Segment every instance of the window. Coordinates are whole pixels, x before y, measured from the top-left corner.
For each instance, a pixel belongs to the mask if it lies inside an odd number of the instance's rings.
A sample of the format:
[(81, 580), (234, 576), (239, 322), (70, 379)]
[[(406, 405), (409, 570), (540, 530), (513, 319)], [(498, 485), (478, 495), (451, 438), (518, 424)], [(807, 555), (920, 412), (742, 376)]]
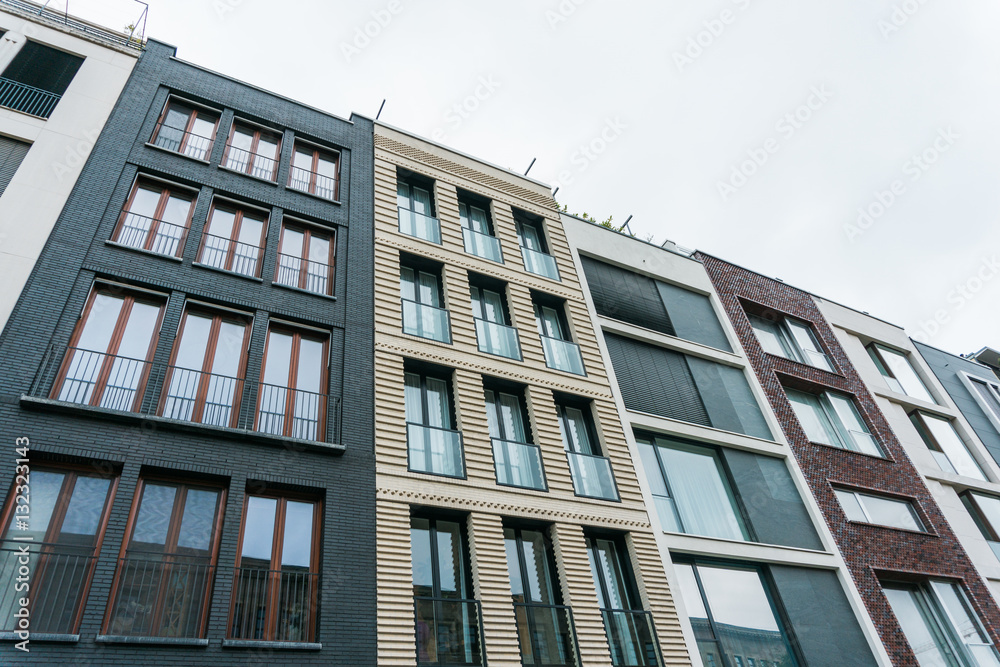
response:
[(406, 256), (401, 256), (400, 283), (402, 305), (403, 333), (451, 344), (450, 320), (448, 311), (444, 308), (440, 265), (435, 265)]
[(177, 187), (145, 179), (138, 179), (123, 210), (113, 241), (134, 248), (174, 257), (178, 257), (182, 254), (194, 207), (195, 194)]
[(153, 145), (197, 159), (205, 161), (209, 160), (219, 120), (219, 115), (181, 102), (172, 98), (167, 104), (154, 132), (152, 140)]
[(951, 420), (920, 411), (915, 411), (909, 416), (915, 427), (942, 470), (986, 481), (987, 479), (983, 471), (956, 430)]
[(576, 495), (611, 500), (619, 499), (610, 460), (601, 453), (593, 420), (592, 409), (589, 403), (574, 400), (557, 398), (556, 406), (563, 443), (569, 463)]
[(633, 575), (626, 545), (621, 537), (586, 536), (586, 544), (590, 564), (612, 657), (613, 667), (662, 666), (662, 661), (651, 614), (643, 609)]
[(801, 363), (807, 364), (834, 373), (834, 368), (821, 346), (811, 327), (808, 323), (789, 317), (779, 315), (769, 310), (763, 315), (751, 314), (747, 316), (765, 352)]
[(453, 428), (453, 417), (450, 379), (439, 372), (405, 372), (405, 401), (409, 470), (453, 477), (465, 477), (464, 458), (461, 434)]
[(248, 495), (245, 502), (234, 585), (228, 636), (234, 639), (298, 642), (315, 642), (319, 584), (319, 553), (322, 506), (317, 500), (268, 495)]
[(996, 384), (980, 378), (976, 378), (964, 374), (963, 378), (971, 384), (973, 398), (977, 401), (987, 416), (1000, 431), (1000, 387)]
[(291, 165), (288, 188), (311, 194), (330, 201), (337, 201), (339, 192), (339, 153), (319, 148), (300, 142), (296, 142)]
[(803, 429), (811, 442), (822, 444), (881, 457), (883, 455), (877, 442), (862, 419), (852, 399), (844, 395), (832, 392), (813, 394), (786, 388), (786, 394)]
[(222, 162), (223, 167), (273, 182), (276, 178), (281, 139), (277, 133), (236, 121), (233, 126)]
[(959, 496), (985, 539), (998, 559), (1000, 559), (1000, 498), (967, 490)]
[(463, 526), (455, 519), (412, 517), (411, 522), (411, 547), (417, 662), (418, 666), (435, 667), (439, 665), (479, 666), (484, 664), (479, 602), (473, 598), (471, 576)]
[[(6, 188), (13, 178), (21, 163), (31, 146), (30, 144), (5, 137), (0, 136), (0, 196), (2, 196)], [(2, 87), (2, 81), (0, 81), (0, 87)]]
[(891, 349), (877, 343), (871, 343), (867, 348), (870, 356), (891, 390), (898, 393), (904, 394), (913, 398), (931, 403), (936, 403), (928, 389), (911, 364), (906, 353)]
[(309, 225), (299, 225), (289, 221), (282, 228), (275, 279), (277, 284), (293, 287), (318, 294), (333, 295), (335, 256), (335, 238), (333, 230), (322, 229)]
[(27, 39), (0, 76), (0, 105), (18, 112), (47, 119), (50, 115), (82, 65), (84, 59)]
[(433, 182), (410, 172), (399, 170), (397, 177), (397, 205), (399, 221), (399, 231), (404, 234), (437, 244), (441, 244), (440, 222), (435, 216), (432, 196)]
[(306, 332), (271, 324), (265, 348), (259, 393), (256, 431), (306, 440), (326, 441), (328, 354), (328, 338), (316, 333)]
[(554, 280), (561, 280), (555, 259), (549, 252), (545, 237), (543, 219), (538, 216), (515, 209), (513, 210), (518, 240), (521, 248), (525, 271)]
[(532, 299), (537, 328), (542, 342), (547, 367), (580, 375), (586, 375), (579, 345), (571, 341), (568, 322), (565, 313), (565, 305), (536, 295)]
[(471, 296), (479, 351), (516, 360), (522, 360), (519, 338), (516, 328), (512, 326), (506, 296), (506, 285), (482, 277), (470, 275)]
[(959, 583), (931, 580), (918, 585), (883, 582), (883, 591), (920, 665), (943, 665), (959, 667), (997, 667), (1000, 663), (996, 649), (981, 624)]
[(664, 530), (735, 540), (748, 540), (749, 536), (718, 454), (712, 449), (690, 445), (665, 437), (636, 436), (644, 469), (652, 490), (657, 511)]
[(578, 667), (575, 633), (570, 608), (562, 605), (561, 592), (550, 542), (544, 531), (514, 527), (504, 527), (504, 539), (522, 663), (526, 665), (549, 665), (567, 667)]
[(675, 564), (681, 595), (687, 609), (704, 665), (717, 664), (714, 656), (720, 656), (721, 664), (772, 664), (783, 667), (794, 667), (798, 664), (774, 606), (771, 595), (758, 568), (738, 567), (681, 562)]
[[(32, 633), (74, 634), (79, 631), (80, 619), (101, 544), (117, 480), (80, 469), (49, 467), (32, 461), (30, 473), (30, 496), (13, 493), (19, 484), (28, 484), (28, 466), (19, 466), (15, 472), (14, 486), (4, 509), (2, 526), (7, 526), (0, 541), (0, 578), (7, 583), (9, 589), (0, 596), (0, 632), (18, 631), (16, 614), (20, 609), (19, 598), (27, 593), (14, 594), (19, 567), (27, 564), (29, 572), (26, 583), (31, 594), (30, 625)], [(18, 522), (27, 519), (28, 525), (25, 529)], [(28, 549), (26, 564), (21, 549)], [(19, 502), (19, 498), (29, 497), (29, 503)]]
[(916, 531), (925, 532), (925, 529), (913, 505), (907, 501), (841, 489), (833, 489), (849, 521), (866, 523)]
[(208, 604), (216, 562), (222, 513), (225, 502), (225, 490), (212, 485), (143, 478), (139, 482), (113, 589), (105, 633), (114, 636), (200, 638), (205, 636)]
[(236, 427), (239, 415), (238, 407), (242, 397), (250, 330), (249, 321), (234, 313), (189, 309), (184, 315), (171, 358), (162, 402), (161, 415), (168, 418), (226, 427)]
[(523, 399), (523, 390), (505, 390), (487, 387), (485, 391), (486, 408), (489, 431), (491, 437), (497, 484), (540, 490), (547, 490), (544, 474), (540, 447), (532, 443), (528, 428), (527, 412)]
[(109, 286), (99, 286), (92, 291), (73, 336), (61, 369), (54, 386), (53, 395), (57, 400), (123, 411), (138, 411), (144, 391), (163, 313), (164, 301), (143, 293), (132, 293)]
[(500, 241), (496, 238), (490, 213), (490, 201), (460, 190), (458, 194), (460, 219), (463, 233), (464, 248), (467, 253), (499, 263), (503, 263)]
[(259, 277), (263, 243), (266, 235), (268, 217), (265, 213), (225, 202), (215, 201), (212, 206), (205, 229), (198, 260), (200, 264), (250, 277)]

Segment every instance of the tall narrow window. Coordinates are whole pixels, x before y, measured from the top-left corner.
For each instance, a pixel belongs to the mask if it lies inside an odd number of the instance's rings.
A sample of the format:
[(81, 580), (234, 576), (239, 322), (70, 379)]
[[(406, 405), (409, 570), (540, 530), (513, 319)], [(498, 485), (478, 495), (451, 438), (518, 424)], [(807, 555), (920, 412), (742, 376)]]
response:
[(195, 310), (191, 309), (185, 313), (172, 356), (163, 396), (161, 413), (164, 417), (219, 426), (235, 427), (238, 417), (238, 408), (243, 392), (247, 349), (250, 330), (247, 321), (234, 314)]
[(467, 548), (463, 528), (457, 521), (434, 518), (412, 517), (411, 522), (411, 545), (417, 664), (421, 667), (436, 667), (440, 665), (477, 666), (484, 665), (479, 602), (473, 598)]
[(226, 203), (214, 202), (206, 224), (198, 260), (201, 264), (251, 277), (259, 277), (262, 249), (267, 227), (267, 215), (258, 211)]
[(903, 529), (924, 532), (925, 528), (912, 504), (906, 501), (882, 496), (840, 489), (835, 489), (835, 493), (848, 519), (853, 521)]
[(531, 442), (526, 417), (527, 412), (522, 398), (524, 392), (503, 391), (499, 389), (487, 388), (485, 392), (487, 416), (492, 445), (497, 480), (498, 484), (541, 490), (545, 490), (546, 486), (542, 463), (540, 448)]
[(911, 364), (907, 354), (887, 347), (877, 343), (871, 343), (867, 348), (870, 356), (891, 390), (930, 403), (936, 402), (925, 384)]
[(883, 455), (876, 440), (861, 417), (851, 398), (834, 392), (825, 392), (818, 395), (790, 389), (785, 390), (799, 421), (811, 442), (822, 444), (881, 457)]
[(963, 502), (980, 531), (995, 555), (1000, 559), (1000, 498), (971, 491), (966, 491), (960, 495)]
[(337, 201), (339, 192), (339, 156), (336, 152), (314, 147), (300, 142), (296, 142), (290, 171), (288, 188), (309, 193), (330, 201)]
[(506, 298), (506, 288), (503, 284), (476, 277), (470, 277), (471, 294), (479, 351), (516, 360), (522, 359), (517, 329), (512, 326)]
[(555, 280), (560, 280), (559, 273), (555, 259), (549, 252), (543, 229), (543, 222), (541, 217), (514, 209), (514, 214), (517, 234), (522, 253), (525, 270), (531, 273)]
[(467, 253), (499, 263), (503, 263), (501, 248), (499, 241), (495, 236), (489, 209), (489, 201), (468, 193), (459, 191), (459, 212), (463, 233), (464, 248)]
[(610, 461), (601, 451), (594, 425), (590, 406), (582, 403), (559, 401), (557, 406), (561, 435), (572, 475), (575, 493), (580, 496), (612, 500), (618, 500), (618, 494)]
[(200, 638), (205, 636), (208, 605), (216, 562), (222, 512), (225, 501), (225, 491), (219, 487), (146, 478), (140, 480), (123, 553), (112, 592), (106, 634), (117, 636)]
[(335, 246), (333, 230), (327, 230), (305, 225), (299, 226), (291, 223), (283, 226), (282, 231), (277, 264), (275, 282), (279, 284), (294, 287), (318, 294), (332, 295), (334, 286), (333, 273), (335, 262)]
[(406, 412), (409, 470), (453, 477), (465, 477), (465, 472), (461, 434), (453, 428), (453, 415), (450, 382), (445, 376), (421, 372), (405, 372), (405, 406)]
[(450, 320), (449, 313), (443, 306), (443, 293), (440, 276), (440, 267), (401, 257), (400, 281), (403, 333), (446, 343), (451, 343)]
[(433, 182), (408, 172), (400, 171), (397, 177), (397, 206), (399, 222), (399, 231), (404, 234), (437, 244), (441, 243), (440, 221), (435, 217), (432, 194), (433, 190)]
[(120, 291), (112, 291), (112, 287), (98, 287), (91, 293), (81, 319), (78, 323), (53, 390), (53, 399), (123, 411), (138, 411), (149, 373), (150, 362), (156, 346), (164, 302), (150, 295)]
[(915, 427), (942, 470), (986, 481), (987, 479), (983, 471), (956, 430), (951, 420), (920, 411), (915, 411), (909, 416)]
[(587, 536), (586, 543), (590, 564), (612, 657), (612, 664), (616, 667), (659, 667), (663, 664), (651, 614), (643, 609), (633, 574), (627, 548), (622, 538)]
[(575, 632), (570, 607), (563, 606), (561, 593), (550, 542), (546, 534), (540, 530), (504, 527), (504, 536), (508, 568), (522, 660), (522, 664), (573, 667), (579, 666)]
[(280, 152), (280, 136), (276, 133), (243, 123), (237, 122), (233, 126), (223, 160), (224, 167), (266, 180), (273, 181), (277, 176), (278, 159)]
[(797, 319), (769, 312), (764, 315), (752, 314), (748, 316), (751, 324), (765, 352), (832, 372), (834, 368), (821, 346), (810, 325)]
[(268, 333), (258, 399), (259, 403), (256, 429), (261, 432), (300, 439), (325, 441), (326, 431), (328, 356), (328, 338), (314, 334), (272, 325)]
[(571, 341), (564, 303), (547, 302), (535, 295), (533, 305), (537, 328), (540, 334), (547, 366), (554, 369), (561, 370), (579, 375), (586, 375), (579, 345)]
[[(30, 470), (30, 495), (10, 494), (3, 513), (5, 529), (0, 540), (0, 578), (8, 583), (8, 589), (0, 594), (0, 632), (13, 632), (18, 629), (19, 599), (30, 592), (30, 629), (36, 633), (74, 634), (79, 631), (80, 619), (104, 533), (111, 501), (117, 480), (86, 471), (33, 464)], [(28, 484), (28, 466), (17, 466), (15, 484)], [(18, 578), (18, 568), (26, 564), (28, 569), (27, 580)], [(19, 592), (15, 586), (16, 580), (27, 584), (28, 588)], [(26, 505), (18, 497), (30, 499)]]
[(48, 118), (84, 62), (83, 58), (27, 39), (0, 76), (0, 106), (41, 118)]
[(0, 195), (1, 197), (17, 172), (21, 164), (31, 147), (32, 144), (0, 136)]
[(271, 495), (248, 495), (245, 502), (230, 616), (228, 636), (234, 639), (295, 642), (314, 642), (316, 637), (316, 614), (319, 598), (319, 550), (322, 507), (318, 501)]
[(135, 185), (122, 213), (121, 219), (113, 237), (114, 241), (130, 247), (149, 251), (157, 254), (178, 257), (182, 254), (194, 207), (195, 195), (180, 188), (141, 178)]
[(206, 111), (171, 98), (167, 103), (154, 131), (152, 142), (156, 146), (200, 160), (209, 160), (219, 120), (218, 113)]
[(979, 404), (989, 419), (991, 419), (998, 430), (1000, 430), (1000, 387), (995, 383), (978, 378), (965, 375), (965, 377), (971, 386), (973, 397)]

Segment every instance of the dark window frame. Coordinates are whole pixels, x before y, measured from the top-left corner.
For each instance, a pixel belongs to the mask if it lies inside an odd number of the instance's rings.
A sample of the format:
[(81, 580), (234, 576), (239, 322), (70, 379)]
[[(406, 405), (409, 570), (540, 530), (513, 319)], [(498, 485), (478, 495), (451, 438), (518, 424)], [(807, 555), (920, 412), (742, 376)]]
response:
[[(181, 258), (183, 255), (198, 199), (198, 192), (192, 189), (166, 182), (140, 174), (136, 178), (124, 205), (111, 238), (113, 242), (126, 246), (165, 256)], [(150, 191), (160, 188), (160, 195), (151, 224), (141, 248), (137, 248), (121, 241), (121, 235), (127, 217), (133, 214), (131, 210), (137, 193), (141, 188)], [(162, 218), (165, 209), (170, 198), (179, 194), (178, 199), (185, 199), (190, 196), (190, 206), (185, 221), (184, 230), (178, 243), (176, 252), (172, 255), (156, 252), (153, 248), (156, 238), (156, 233), (160, 224), (165, 222)]]
[[(234, 118), (226, 143), (220, 166), (225, 169), (271, 182), (277, 182), (281, 158), (282, 142), (283, 137), (282, 133), (271, 129), (264, 128), (252, 122)], [(251, 136), (251, 147), (247, 149), (236, 148), (236, 150), (248, 153), (247, 165), (242, 169), (227, 165), (233, 145), (233, 140), (237, 131)], [(260, 140), (265, 136), (272, 138), (276, 144), (275, 157), (271, 158), (257, 153)], [(254, 172), (260, 169), (255, 166), (258, 158), (262, 158), (266, 162), (271, 162), (272, 173), (270, 177), (257, 176)]]
[[(155, 125), (153, 133), (150, 139), (151, 144), (164, 150), (204, 162), (210, 161), (217, 137), (222, 113), (203, 107), (197, 103), (182, 99), (174, 95), (169, 95)], [(185, 110), (187, 117), (180, 145), (175, 151), (157, 143), (164, 123), (170, 109)], [(199, 114), (209, 118), (214, 118), (214, 125), (211, 137), (202, 137), (193, 133), (193, 129)], [(206, 139), (209, 143), (204, 150), (205, 158), (198, 158), (188, 155), (185, 151), (189, 145), (189, 139), (193, 136)]]
[[(278, 247), (278, 260), (276, 261), (274, 283), (287, 287), (293, 287), (307, 292), (329, 296), (334, 296), (335, 290), (337, 229), (323, 227), (293, 218), (285, 217), (282, 221)], [(308, 289), (308, 264), (314, 261), (309, 259), (310, 246), (314, 237), (326, 239), (329, 245), (327, 264), (328, 271), (327, 280), (327, 290), (320, 292)], [(303, 264), (298, 270), (299, 278), (297, 285), (289, 285), (279, 280), (281, 268), (281, 256), (295, 258)], [(298, 256), (282, 252), (286, 230), (296, 231), (303, 234), (302, 250)]]
[[(228, 272), (240, 276), (259, 279), (261, 275), (268, 231), (270, 224), (270, 215), (267, 211), (216, 197), (212, 202), (204, 226), (196, 260), (198, 265)], [(253, 274), (247, 274), (237, 271), (233, 268), (236, 258), (236, 246), (240, 243), (239, 239), (243, 221), (247, 216), (248, 211), (260, 216), (261, 231), (257, 246), (258, 252)], [(224, 267), (217, 267), (206, 262), (205, 254), (207, 247), (207, 240), (209, 236), (226, 240), (229, 245), (225, 251)], [(235, 217), (228, 239), (209, 234), (214, 214), (218, 210), (233, 213)], [(250, 219), (255, 220), (259, 219), (254, 215), (249, 215)]]
[[(306, 193), (327, 201), (339, 202), (340, 198), (341, 165), (342, 151), (317, 145), (300, 138), (296, 138), (293, 143), (290, 161), (289, 177), (285, 187), (294, 191)], [(334, 165), (334, 176), (326, 178), (332, 178), (334, 182), (332, 198), (319, 194), (317, 185), (318, 177), (323, 175), (318, 172), (319, 163), (321, 159)], [(295, 165), (295, 158), (298, 153), (311, 154), (311, 163), (308, 171), (309, 175), (309, 182), (305, 189), (293, 186), (295, 169), (304, 169)]]
[[(322, 359), (324, 364), (320, 376), (320, 390), (318, 394), (324, 399), (328, 397), (330, 368), (330, 337), (314, 330), (296, 328), (292, 325), (281, 322), (271, 322), (268, 327), (262, 357), (254, 420), (255, 426), (259, 426), (263, 396), (260, 388), (264, 386), (264, 380), (271, 340), (271, 335), (275, 332), (293, 337), (289, 362), (289, 377), (285, 386), (286, 392), (283, 432), (283, 437), (293, 437), (295, 408), (297, 391), (296, 385), (300, 362), (298, 354), (303, 338), (322, 343)], [(326, 400), (320, 400), (318, 407), (317, 441), (326, 442), (326, 430), (328, 417)]]

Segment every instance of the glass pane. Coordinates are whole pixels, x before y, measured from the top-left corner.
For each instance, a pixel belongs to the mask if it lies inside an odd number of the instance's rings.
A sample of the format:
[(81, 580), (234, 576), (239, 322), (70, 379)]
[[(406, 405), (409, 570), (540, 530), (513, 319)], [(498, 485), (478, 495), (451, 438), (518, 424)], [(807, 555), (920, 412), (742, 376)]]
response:
[(796, 357), (789, 348), (786, 338), (778, 323), (770, 320), (755, 316), (749, 316), (750, 322), (764, 351), (771, 354), (791, 359), (795, 359)]
[(659, 452), (682, 524), (684, 532), (726, 539), (742, 540), (746, 537), (736, 511), (732, 496), (723, 479), (715, 456), (710, 453), (697, 451), (684, 447), (670, 447), (660, 446)]
[(14, 535), (31, 539), (37, 542), (43, 542), (66, 475), (60, 472), (35, 470), (30, 473), (30, 517), (28, 530), (15, 530), (16, 521), (23, 515), (13, 513), (4, 538), (9, 539)]
[(913, 507), (907, 502), (861, 494), (860, 499), (869, 516), (872, 523), (919, 531), (924, 530), (915, 514)]
[(902, 387), (904, 392), (909, 396), (932, 403), (935, 402), (923, 382), (914, 370), (905, 354), (879, 345), (878, 350), (883, 360)]
[(210, 490), (190, 489), (186, 493), (185, 504), (178, 539), (178, 547), (193, 549), (207, 553), (211, 546), (219, 492)]
[(145, 362), (151, 353), (150, 347), (161, 309), (159, 305), (140, 302), (134, 302), (117, 351), (117, 357), (112, 364), (100, 405), (110, 409), (131, 410), (134, 404), (138, 387), (147, 366)]
[(438, 279), (436, 275), (422, 271), (418, 275), (419, 287), (418, 295), (416, 300), (421, 303), (436, 307), (440, 307)]
[(311, 563), (314, 517), (315, 504), (290, 500), (286, 501), (281, 563), (283, 567), (298, 567), (310, 569)]
[(410, 200), (410, 188), (404, 181), (397, 181), (397, 206), (406, 209), (411, 209)]
[(676, 564), (675, 569), (682, 599), (692, 624), (696, 637), (700, 639), (712, 639), (714, 636), (708, 622), (708, 617), (692, 565)]
[(533, 227), (533, 226), (521, 223), (517, 226), (520, 231), (520, 237), (521, 244), (531, 250), (542, 252), (543, 250), (539, 238), (538, 230)]
[(321, 384), (325, 369), (323, 354), (324, 342), (306, 338), (301, 338), (300, 343), (299, 358), (297, 370), (296, 389), (303, 391), (318, 393), (322, 390)]
[(283, 228), (280, 248), (279, 252), (283, 254), (299, 258), (303, 257), (303, 244), (305, 236), (303, 232), (285, 227), (287, 228)]
[(163, 415), (170, 418), (189, 420), (193, 417), (194, 405), (201, 379), (212, 322), (211, 318), (189, 312), (185, 317), (183, 328), (174, 361), (174, 367), (171, 371), (171, 378), (163, 410)]
[(596, 539), (592, 541), (594, 546), (591, 552), (591, 563), (596, 585), (604, 594), (609, 606), (605, 607), (602, 602), (602, 608), (611, 609), (632, 609), (632, 602), (625, 576), (618, 554), (615, 542), (604, 539)]
[(592, 455), (601, 455), (592, 445), (587, 427), (587, 421), (583, 411), (577, 408), (565, 407), (563, 411), (565, 418), (559, 420), (564, 446), (569, 451)]
[(162, 192), (163, 191), (159, 188), (141, 186), (136, 189), (129, 211), (136, 215), (151, 218), (155, 217), (155, 213), (159, 203)]
[(136, 546), (137, 544), (165, 546), (177, 488), (170, 486), (148, 483), (143, 486), (143, 492), (130, 546)]
[(411, 186), (412, 198), (412, 210), (420, 214), (430, 216), (431, 214), (430, 193), (425, 189), (415, 186)]
[(955, 667), (959, 665), (925, 602), (921, 600), (922, 596), (915, 590), (884, 588), (884, 592), (896, 617), (906, 636), (911, 648), (914, 652), (921, 667)]
[(95, 297), (86, 322), (75, 346), (82, 350), (89, 350), (102, 353), (107, 352), (113, 332), (117, 324), (124, 302), (123, 298), (98, 292)]
[(786, 319), (786, 323), (797, 346), (803, 353), (803, 360), (810, 365), (829, 371), (833, 371), (832, 365), (820, 346), (814, 333), (809, 325), (790, 319)]
[(447, 429), (451, 429), (451, 415), (448, 398), (447, 382), (441, 379), (428, 377), (426, 381), (426, 391), (428, 415), (428, 421), (427, 425)]
[(446, 521), (436, 521), (438, 567), (437, 572), (442, 597), (457, 598), (464, 598), (464, 586), (463, 559), (460, 527), (458, 523)]
[[(241, 555), (241, 566), (256, 565), (269, 569), (272, 551), (277, 507), (277, 500), (273, 498), (267, 498), (256, 496), (248, 496), (245, 522), (243, 528), (243, 539)], [(247, 562), (252, 560), (260, 561), (256, 564)]]
[(842, 425), (849, 431), (856, 431), (868, 433), (868, 429), (866, 425), (862, 420), (852, 400), (839, 394), (833, 393), (828, 393), (826, 395)]
[[(60, 543), (67, 541), (67, 536), (72, 535), (72, 541), (77, 544), (81, 535), (92, 539), (97, 533), (110, 485), (110, 479), (82, 476), (78, 476), (76, 480), (71, 498), (57, 539)], [(35, 510), (31, 522), (33, 524), (40, 519), (35, 508), (38, 501), (38, 483), (39, 475), (51, 475), (54, 474), (36, 471), (32, 476), (32, 509)], [(93, 539), (84, 540), (88, 546), (93, 544)], [(43, 519), (46, 524), (48, 516), (43, 515)]]
[(149, 352), (150, 343), (153, 335), (160, 311), (160, 305), (135, 301), (133, 305), (118, 350), (118, 356), (131, 359), (146, 360)]
[(958, 434), (950, 420), (940, 418), (920, 412), (920, 417), (939, 445), (958, 474), (976, 478), (982, 480), (987, 480), (978, 464), (972, 456), (964, 442)]
[(840, 447), (844, 447), (825, 411), (820, 404), (817, 396), (793, 390), (785, 390), (797, 418), (810, 441)]
[(524, 591), (521, 573), (520, 562), (515, 533), (512, 529), (504, 528), (505, 546), (512, 596), (515, 602), (525, 602)]
[(300, 149), (296, 149), (293, 159), (293, 165), (298, 168), (312, 172), (312, 165), (313, 155), (311, 151), (307, 151)]
[(427, 519), (413, 518), (411, 522), (411, 555), (413, 588), (415, 596), (433, 596), (433, 568), (431, 559), (430, 523)]
[(868, 518), (863, 509), (855, 494), (851, 492), (836, 489), (835, 493), (849, 521), (868, 522)]
[(556, 309), (546, 306), (536, 306), (536, 314), (538, 318), (539, 331), (542, 335), (562, 340), (566, 339), (563, 333), (559, 316)]
[(215, 208), (212, 213), (209, 221), (200, 262), (218, 268), (224, 268), (232, 245), (231, 240), (236, 217), (235, 212), (223, 209)]
[(416, 290), (416, 275), (414, 270), (408, 267), (401, 267), (401, 297), (408, 300), (415, 301), (417, 293)]
[(1000, 498), (978, 494), (974, 494), (975, 502), (984, 518), (987, 520), (994, 533), (1000, 534)]
[(287, 387), (289, 383), (293, 337), (287, 334), (272, 330), (269, 334), (268, 346), (264, 371), (264, 383), (270, 385), (281, 387)]
[(554, 592), (552, 574), (549, 568), (548, 554), (544, 535), (537, 531), (522, 531), (522, 550), (528, 578), (527, 582), (530, 602), (550, 605), (557, 604), (556, 596)]
[(522, 417), (522, 407), (518, 396), (510, 394), (499, 393), (500, 405), (500, 411), (501, 421), (503, 428), (503, 438), (509, 440), (516, 442), (528, 442)]
[(405, 395), (406, 421), (417, 424), (423, 424), (423, 404), (421, 386), (421, 376), (413, 373), (406, 373), (404, 378), (405, 380)]

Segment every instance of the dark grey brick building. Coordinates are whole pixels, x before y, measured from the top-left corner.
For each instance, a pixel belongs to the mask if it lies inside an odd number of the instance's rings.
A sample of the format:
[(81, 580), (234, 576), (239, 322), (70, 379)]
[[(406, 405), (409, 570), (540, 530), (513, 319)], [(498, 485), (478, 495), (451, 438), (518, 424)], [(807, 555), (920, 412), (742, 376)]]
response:
[[(4, 664), (272, 664), (375, 665), (375, 477), (373, 451), (373, 123), (364, 117), (338, 118), (178, 60), (170, 46), (150, 40), (86, 166), (0, 339), (0, 482), (4, 493), (0, 579), (0, 661)], [(16, 650), (18, 623), (28, 613), (30, 654)], [(24, 457), (30, 466), (29, 497), (15, 478)], [(29, 593), (13, 591), (19, 568), (28, 568)], [(28, 456), (16, 452), (16, 438), (28, 438)]]

